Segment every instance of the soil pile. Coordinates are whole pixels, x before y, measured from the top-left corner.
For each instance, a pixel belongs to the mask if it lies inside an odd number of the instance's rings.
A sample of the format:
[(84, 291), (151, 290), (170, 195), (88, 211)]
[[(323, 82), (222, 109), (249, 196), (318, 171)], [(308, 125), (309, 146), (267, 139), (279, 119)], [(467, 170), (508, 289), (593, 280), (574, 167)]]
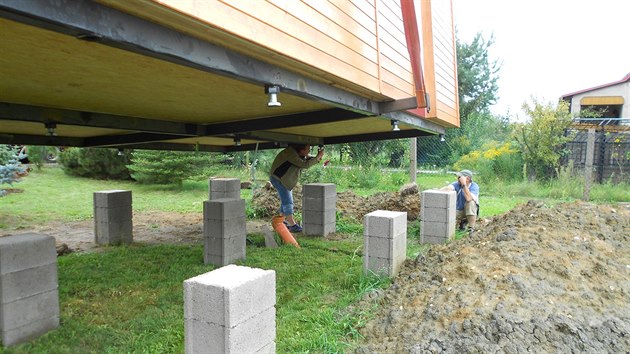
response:
[(362, 353), (383, 352), (431, 353), (604, 352), (624, 353), (630, 350), (630, 209), (627, 205), (605, 206), (579, 202), (564, 204), (549, 208), (538, 202), (530, 202), (489, 221), (482, 230), (460, 240), (444, 245), (436, 245), (415, 260), (408, 260), (390, 288), (367, 295), (355, 309), (377, 305), (377, 315), (360, 330), (366, 341), (356, 352)]
[[(337, 193), (336, 209), (341, 216), (353, 219), (361, 222), (364, 215), (376, 210), (406, 211), (408, 220), (417, 220), (419, 216), (420, 202), (420, 197), (417, 186), (405, 186), (398, 192), (382, 193), (378, 193), (368, 197), (359, 196), (350, 191)], [(252, 205), (256, 212), (258, 217), (269, 217), (276, 214), (280, 206), (280, 202), (277, 193), (271, 184), (267, 183), (266, 185), (254, 191), (252, 198)], [(302, 186), (298, 185), (293, 189), (294, 205), (294, 209), (298, 211), (302, 209)]]

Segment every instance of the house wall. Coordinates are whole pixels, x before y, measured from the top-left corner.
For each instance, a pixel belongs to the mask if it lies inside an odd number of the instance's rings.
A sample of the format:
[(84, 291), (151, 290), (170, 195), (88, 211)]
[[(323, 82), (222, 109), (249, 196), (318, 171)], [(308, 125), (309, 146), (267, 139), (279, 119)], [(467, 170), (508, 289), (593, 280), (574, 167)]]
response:
[(620, 96), (624, 98), (624, 103), (620, 115), (621, 118), (630, 118), (630, 81), (615, 85), (589, 91), (572, 96), (571, 103), (571, 113), (578, 114), (580, 111), (581, 106), (580, 102), (585, 97)]

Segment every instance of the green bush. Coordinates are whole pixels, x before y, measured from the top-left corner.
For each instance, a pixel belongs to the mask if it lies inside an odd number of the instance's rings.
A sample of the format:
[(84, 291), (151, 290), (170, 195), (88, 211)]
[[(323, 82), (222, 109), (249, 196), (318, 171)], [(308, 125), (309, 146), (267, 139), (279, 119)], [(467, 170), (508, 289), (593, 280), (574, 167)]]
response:
[(204, 176), (204, 172), (210, 165), (215, 164), (221, 157), (220, 155), (203, 152), (156, 151), (148, 150), (136, 150), (133, 154), (132, 163), (127, 166), (131, 172), (131, 176), (137, 181), (141, 183), (152, 184), (174, 184), (181, 185), (184, 180), (198, 178)]
[(129, 162), (130, 158), (130, 151), (119, 152), (117, 149), (101, 148), (68, 148), (59, 154), (58, 161), (66, 174), (74, 176), (100, 179), (127, 180), (131, 178), (128, 170), (126, 166)]
[(40, 171), (44, 163), (49, 162), (54, 162), (56, 158), (59, 154), (59, 148), (52, 146), (27, 146), (25, 150), (29, 163), (36, 166)]

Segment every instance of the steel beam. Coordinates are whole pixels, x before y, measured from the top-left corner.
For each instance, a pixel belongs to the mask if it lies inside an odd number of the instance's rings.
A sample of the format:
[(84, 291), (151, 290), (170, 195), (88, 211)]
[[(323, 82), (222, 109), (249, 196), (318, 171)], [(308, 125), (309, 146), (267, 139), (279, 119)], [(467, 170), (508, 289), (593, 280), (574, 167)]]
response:
[(61, 109), (19, 104), (4, 102), (0, 102), (0, 119), (43, 123), (52, 122), (65, 125), (82, 126), (139, 131), (143, 132), (173, 134), (183, 136), (197, 136), (206, 130), (203, 126), (196, 124), (181, 123), (135, 117)]

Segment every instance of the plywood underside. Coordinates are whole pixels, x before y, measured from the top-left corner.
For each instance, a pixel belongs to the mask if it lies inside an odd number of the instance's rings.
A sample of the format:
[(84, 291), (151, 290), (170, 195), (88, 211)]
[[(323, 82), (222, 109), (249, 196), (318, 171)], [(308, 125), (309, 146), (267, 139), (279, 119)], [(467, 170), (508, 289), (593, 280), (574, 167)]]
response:
[[(4, 18), (0, 18), (0, 78), (0, 143), (43, 145), (89, 146), (136, 148), (160, 148), (188, 150), (204, 145), (208, 150), (223, 151), (253, 149), (257, 143), (268, 149), (292, 142), (318, 144), (427, 135), (439, 132), (440, 126), (416, 124), (421, 119), (404, 119), (400, 124), (403, 133), (392, 132), (390, 121), (386, 115), (371, 115), (336, 103), (293, 92), (281, 92), (278, 97), (282, 107), (267, 107), (268, 97), (260, 83), (185, 65), (127, 50)], [(46, 123), (54, 123), (55, 136), (47, 136)], [(242, 146), (235, 146), (235, 138), (241, 139)]]

